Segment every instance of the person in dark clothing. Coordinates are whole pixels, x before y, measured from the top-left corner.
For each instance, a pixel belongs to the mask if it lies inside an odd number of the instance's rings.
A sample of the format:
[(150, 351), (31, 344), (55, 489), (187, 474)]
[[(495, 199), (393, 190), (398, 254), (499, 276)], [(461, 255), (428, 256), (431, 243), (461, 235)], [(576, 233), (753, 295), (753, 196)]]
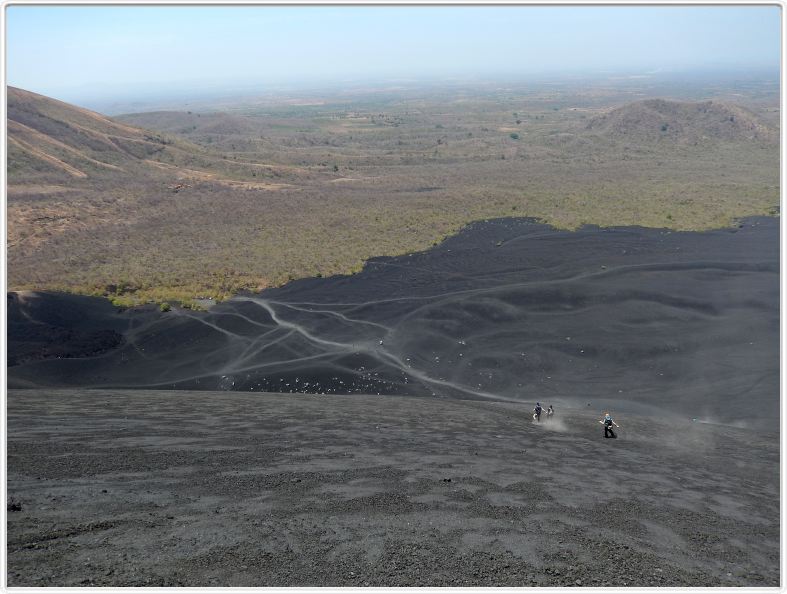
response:
[(538, 422), (540, 422), (540, 417), (543, 410), (540, 404), (540, 403), (537, 402), (533, 412), (533, 419)]
[(617, 425), (609, 413), (605, 411), (604, 416), (600, 422), (604, 425), (604, 438), (615, 438), (617, 437), (614, 431), (614, 428), (619, 428), (619, 425)]

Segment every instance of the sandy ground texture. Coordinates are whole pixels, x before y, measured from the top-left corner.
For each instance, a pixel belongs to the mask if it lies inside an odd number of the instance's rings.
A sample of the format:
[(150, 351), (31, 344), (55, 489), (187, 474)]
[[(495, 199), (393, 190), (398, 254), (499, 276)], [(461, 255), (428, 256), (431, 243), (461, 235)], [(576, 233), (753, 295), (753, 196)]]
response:
[(619, 415), (619, 439), (604, 439), (595, 407), (560, 410), (550, 423), (534, 424), (527, 404), (400, 397), (45, 389), (8, 392), (8, 586), (364, 586), (457, 586), (480, 585), (511, 586), (777, 586), (779, 582), (779, 435), (720, 425)]

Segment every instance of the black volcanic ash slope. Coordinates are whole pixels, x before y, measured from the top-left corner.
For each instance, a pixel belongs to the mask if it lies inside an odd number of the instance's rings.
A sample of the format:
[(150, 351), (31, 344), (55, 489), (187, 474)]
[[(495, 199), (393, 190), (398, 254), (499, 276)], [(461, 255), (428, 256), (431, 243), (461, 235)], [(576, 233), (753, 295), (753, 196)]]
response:
[[(174, 311), (163, 313), (152, 307), (114, 313), (99, 299), (49, 294), (11, 295), (9, 328), (10, 386), (95, 386), (246, 390), (286, 392), (407, 394), (605, 404), (726, 421), (754, 418), (767, 425), (777, 423), (779, 386), (778, 219), (751, 219), (739, 228), (702, 233), (680, 233), (654, 229), (589, 227), (566, 233), (531, 221), (506, 219), (474, 224), (433, 250), (404, 257), (374, 259), (356, 276), (303, 280), (257, 295), (239, 296), (206, 312)], [(90, 328), (84, 328), (74, 315), (59, 321), (52, 316), (64, 306), (83, 312)], [(94, 354), (85, 344), (85, 337), (101, 331)], [(64, 344), (56, 349), (46, 345), (47, 328)]]

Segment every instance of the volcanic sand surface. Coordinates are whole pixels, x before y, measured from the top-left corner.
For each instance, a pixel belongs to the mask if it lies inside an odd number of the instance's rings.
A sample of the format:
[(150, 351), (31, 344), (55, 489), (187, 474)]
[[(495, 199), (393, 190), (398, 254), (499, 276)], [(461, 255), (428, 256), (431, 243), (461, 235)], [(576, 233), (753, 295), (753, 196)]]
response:
[(713, 425), (618, 414), (619, 439), (603, 439), (596, 409), (559, 409), (552, 423), (533, 424), (528, 404), (401, 397), (51, 389), (8, 392), (8, 496), (22, 509), (8, 512), (8, 586), (111, 586), (464, 585), (574, 585), (777, 586), (779, 582), (779, 529), (778, 434)]
[(564, 406), (615, 404), (629, 412), (776, 428), (779, 414), (779, 300), (778, 219), (754, 217), (733, 228), (700, 233), (659, 229), (586, 227), (576, 232), (560, 231), (524, 218), (480, 221), (431, 250), (402, 257), (373, 259), (360, 274), (297, 281), (259, 294), (241, 295), (201, 313), (177, 308), (164, 314), (152, 306), (118, 312), (102, 299), (51, 294), (11, 295), (9, 303), (9, 386), (164, 388), (288, 392), (426, 395), (529, 402), (549, 400)]

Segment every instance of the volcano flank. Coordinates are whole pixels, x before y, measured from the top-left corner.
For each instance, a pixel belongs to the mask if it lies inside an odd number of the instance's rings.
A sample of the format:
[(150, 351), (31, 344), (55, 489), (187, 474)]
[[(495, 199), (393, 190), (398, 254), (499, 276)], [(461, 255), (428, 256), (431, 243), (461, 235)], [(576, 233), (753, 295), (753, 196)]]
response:
[(303, 280), (257, 294), (241, 294), (204, 312), (176, 308), (166, 313), (152, 306), (119, 311), (102, 299), (51, 293), (9, 294), (9, 387), (90, 387), (228, 390), (330, 394), (398, 394), (495, 400), (611, 404), (642, 412), (738, 423), (741, 405), (747, 409), (746, 422), (775, 427), (778, 417), (778, 220), (755, 217), (734, 228), (701, 233), (639, 228), (584, 228), (576, 232), (560, 231), (524, 218), (478, 222), (432, 250), (403, 257), (372, 259), (360, 274)]

